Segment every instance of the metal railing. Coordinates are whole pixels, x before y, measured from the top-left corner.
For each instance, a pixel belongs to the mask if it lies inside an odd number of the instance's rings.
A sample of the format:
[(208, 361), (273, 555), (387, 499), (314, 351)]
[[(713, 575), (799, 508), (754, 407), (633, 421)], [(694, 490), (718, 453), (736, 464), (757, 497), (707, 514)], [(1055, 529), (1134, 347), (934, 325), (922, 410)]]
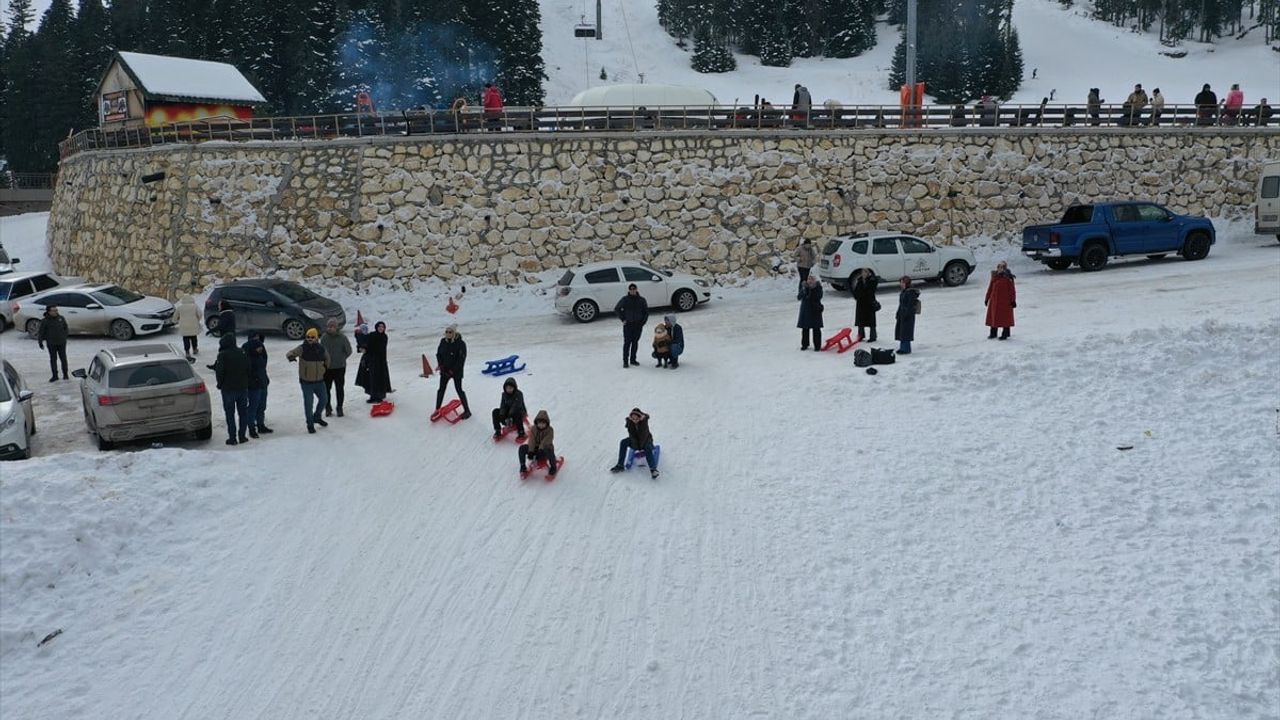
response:
[(254, 118), (245, 120), (221, 118), (145, 127), (85, 130), (59, 144), (62, 159), (86, 150), (145, 147), (177, 143), (187, 144), (214, 141), (320, 140), (324, 139), (496, 132), (595, 132), (661, 130), (694, 130), (717, 131), (786, 129), (848, 130), (863, 129), (921, 130), (951, 128), (1056, 128), (1123, 127), (1133, 129), (1160, 127), (1280, 126), (1280, 118), (1273, 117), (1270, 108), (1245, 108), (1234, 112), (1218, 107), (1167, 105), (1157, 115), (1149, 106), (1135, 111), (1124, 105), (1002, 105), (981, 106), (939, 105), (912, 108), (878, 105), (826, 106), (803, 110), (791, 107), (675, 106), (626, 108), (582, 107), (519, 107), (500, 110), (412, 110), (399, 112)]
[(14, 173), (6, 171), (0, 171), (0, 189), (27, 190), (45, 190), (52, 189), (55, 175), (51, 173)]

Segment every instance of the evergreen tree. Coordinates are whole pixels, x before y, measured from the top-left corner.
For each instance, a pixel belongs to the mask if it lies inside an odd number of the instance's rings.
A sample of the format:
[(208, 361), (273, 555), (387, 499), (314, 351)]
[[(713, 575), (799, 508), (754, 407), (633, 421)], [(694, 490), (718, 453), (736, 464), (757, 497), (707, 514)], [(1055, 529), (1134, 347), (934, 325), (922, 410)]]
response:
[(67, 51), (74, 46), (73, 33), (73, 14), (69, 0), (53, 0), (42, 17), (39, 29), (34, 39), (34, 51), (43, 88), (39, 105), (40, 122), (35, 123), (33, 135), (35, 143), (30, 157), (37, 171), (51, 172), (56, 168), (58, 160), (58, 143), (66, 137), (70, 131), (80, 129), (73, 126), (75, 118), (82, 115), (84, 105), (88, 104), (90, 98), (80, 95), (76, 57)]
[(79, 0), (79, 7), (73, 27), (73, 42), (77, 84), (77, 94), (83, 101), (73, 124), (77, 128), (95, 127), (98, 121), (98, 111), (93, 96), (98, 84), (110, 61), (113, 51), (107, 11), (100, 0)]
[(5, 41), (5, 95), (0, 105), (0, 110), (4, 115), (3, 129), (4, 137), (3, 143), (10, 170), (17, 172), (34, 172), (43, 170), (39, 156), (36, 129), (42, 118), (40, 112), (41, 92), (39, 68), (34, 36), (29, 29), (33, 16), (30, 0), (11, 0), (8, 10), (8, 31)]
[(857, 56), (874, 46), (876, 38), (875, 27), (877, 4), (868, 0), (826, 0), (825, 24), (827, 35), (821, 51), (824, 56), (834, 58), (845, 58)]
[(701, 73), (719, 73), (733, 71), (736, 67), (736, 60), (725, 42), (721, 39), (712, 36), (710, 30), (700, 29), (695, 35), (695, 47), (692, 62), (692, 69)]
[[(107, 10), (111, 46), (120, 51), (153, 52), (155, 39), (148, 36), (147, 6), (146, 0), (111, 0)], [(220, 5), (225, 0), (218, 0)]]
[(783, 8), (779, 8), (772, 16), (759, 30), (759, 41), (758, 56), (763, 66), (786, 67), (790, 65), (793, 55), (791, 46), (789, 29), (786, 24)]

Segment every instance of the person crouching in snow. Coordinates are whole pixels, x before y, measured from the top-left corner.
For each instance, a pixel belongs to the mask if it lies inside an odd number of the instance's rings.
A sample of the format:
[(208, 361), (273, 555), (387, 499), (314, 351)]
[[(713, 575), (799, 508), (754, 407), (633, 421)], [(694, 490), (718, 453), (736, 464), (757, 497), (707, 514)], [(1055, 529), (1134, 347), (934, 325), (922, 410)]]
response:
[(610, 471), (616, 473), (624, 470), (627, 450), (631, 449), (637, 452), (643, 452), (652, 478), (657, 478), (659, 475), (654, 454), (654, 442), (648, 423), (650, 416), (637, 408), (633, 408), (627, 417), (625, 425), (629, 436), (620, 440), (618, 462)]
[(654, 337), (652, 342), (654, 350), (652, 356), (657, 359), (656, 367), (665, 367), (670, 357), (670, 338), (665, 324), (658, 324), (654, 329)]
[(535, 417), (533, 428), (527, 443), (520, 445), (518, 449), (518, 455), (521, 473), (528, 473), (527, 461), (531, 459), (535, 463), (540, 460), (544, 460), (548, 466), (548, 477), (554, 477), (558, 471), (554, 445), (554, 431), (549, 422), (549, 416), (546, 410), (540, 410)]
[(1015, 277), (1008, 269), (1006, 262), (1001, 261), (992, 272), (984, 303), (987, 307), (986, 324), (990, 329), (988, 339), (996, 339), (997, 329), (1001, 329), (1000, 341), (1010, 338), (1010, 330), (1014, 323), (1014, 308), (1016, 308), (1016, 290), (1014, 281)]
[(663, 320), (670, 338), (670, 360), (667, 367), (673, 369), (678, 367), (679, 358), (684, 349), (684, 339), (682, 326), (677, 323), (673, 315), (665, 315)]
[(514, 425), (517, 433), (517, 439), (523, 440), (526, 436), (524, 428), (524, 423), (527, 413), (523, 395), (514, 378), (507, 378), (503, 385), (503, 391), (499, 407), (492, 410), (492, 418), (494, 430), (494, 439), (501, 438), (502, 426), (507, 425)]

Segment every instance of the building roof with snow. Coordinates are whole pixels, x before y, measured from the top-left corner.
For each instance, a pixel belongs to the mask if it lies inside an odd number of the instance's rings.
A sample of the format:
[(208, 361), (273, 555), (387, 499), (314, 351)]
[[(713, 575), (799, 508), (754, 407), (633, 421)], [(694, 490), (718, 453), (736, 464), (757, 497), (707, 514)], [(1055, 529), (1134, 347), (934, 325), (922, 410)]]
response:
[(197, 103), (202, 102), (228, 103), (238, 105), (259, 105), (267, 102), (263, 96), (235, 66), (225, 63), (122, 51), (116, 53), (113, 64), (117, 62), (134, 82), (147, 100), (167, 102)]

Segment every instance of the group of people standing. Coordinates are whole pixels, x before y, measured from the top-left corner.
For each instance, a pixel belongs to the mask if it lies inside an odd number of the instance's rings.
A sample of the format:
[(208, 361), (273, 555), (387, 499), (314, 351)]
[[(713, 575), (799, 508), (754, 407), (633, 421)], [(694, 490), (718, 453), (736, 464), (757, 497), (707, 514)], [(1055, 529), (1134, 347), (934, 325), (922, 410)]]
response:
[[(639, 293), (638, 287), (635, 283), (631, 283), (625, 296), (615, 305), (614, 312), (623, 324), (623, 368), (640, 364), (637, 357), (640, 338), (649, 317), (647, 300)], [(651, 356), (657, 360), (655, 367), (674, 369), (679, 367), (679, 359), (685, 349), (684, 330), (672, 315), (665, 315), (662, 322), (654, 327), (653, 349)]]
[[(824, 306), (822, 302), (824, 291), (818, 278), (809, 272), (812, 262), (803, 242), (796, 254), (797, 266), (801, 279), (797, 299), (800, 304), (797, 326), (801, 331), (801, 350), (821, 351)], [(992, 272), (984, 300), (989, 339), (1009, 340), (1014, 322), (1016, 299), (1015, 277), (1002, 260)], [(879, 280), (870, 268), (862, 268), (857, 273), (850, 290), (855, 303), (854, 323), (859, 341), (877, 342), (877, 313), (882, 307), (877, 298)], [(898, 304), (895, 313), (894, 339), (899, 343), (897, 355), (911, 354), (915, 333), (916, 316), (922, 312), (920, 293), (909, 276), (899, 278)], [(801, 262), (810, 262), (806, 268)]]
[[(1196, 109), (1195, 124), (1202, 126), (1222, 125), (1226, 126), (1245, 125), (1267, 126), (1273, 114), (1266, 97), (1262, 99), (1252, 110), (1244, 110), (1245, 96), (1238, 83), (1233, 85), (1221, 101), (1207, 82), (1193, 100)], [(1161, 124), (1165, 108), (1165, 99), (1159, 88), (1154, 88), (1150, 97), (1139, 82), (1126, 98), (1122, 106), (1122, 113), (1118, 125), (1133, 127), (1145, 125), (1157, 126)], [(1098, 88), (1090, 88), (1086, 102), (1091, 125), (1101, 125), (1100, 111), (1104, 102)]]

